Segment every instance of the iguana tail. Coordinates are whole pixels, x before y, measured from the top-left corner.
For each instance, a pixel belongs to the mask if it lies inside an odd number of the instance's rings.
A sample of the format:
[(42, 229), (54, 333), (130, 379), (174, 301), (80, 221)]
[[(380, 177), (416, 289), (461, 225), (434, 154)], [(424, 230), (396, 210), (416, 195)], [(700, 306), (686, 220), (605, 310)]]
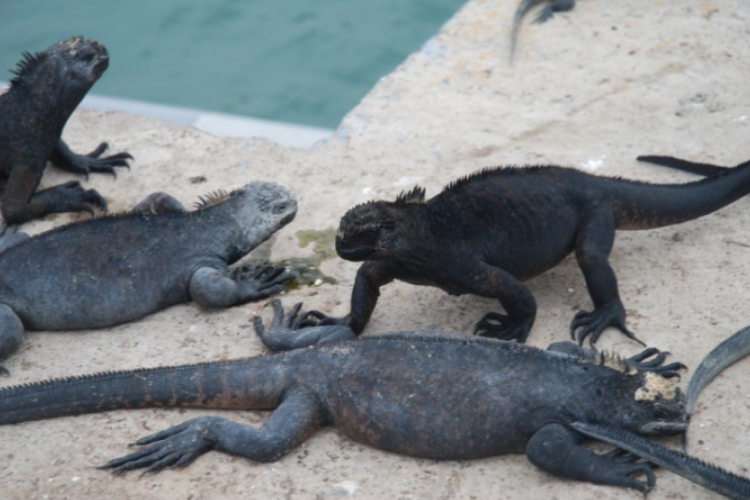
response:
[(547, 0), (522, 0), (518, 5), (515, 12), (513, 22), (511, 36), (511, 45), (510, 50), (509, 63), (512, 64), (516, 50), (519, 32), (522, 21), (526, 14), (533, 8)]
[(169, 367), (150, 368), (70, 377), (8, 387), (0, 389), (0, 425), (71, 415), (101, 412), (113, 410), (158, 407), (198, 407), (224, 409), (271, 409), (277, 406), (283, 392), (286, 378), (281, 368), (282, 363), (274, 363), (275, 356)]
[(726, 167), (703, 163), (694, 162), (673, 157), (656, 155), (643, 155), (636, 158), (637, 160), (687, 172), (703, 176), (710, 176), (718, 174), (728, 169)]
[(728, 205), (750, 193), (750, 160), (732, 168), (726, 169), (715, 175), (694, 182), (681, 184), (653, 184), (621, 180), (613, 183), (611, 197), (613, 201), (617, 228), (629, 230), (650, 229), (684, 222), (704, 216)]
[(658, 466), (662, 467), (729, 498), (740, 500), (747, 500), (750, 496), (750, 480), (678, 451), (667, 448), (655, 442), (621, 429), (614, 429), (592, 424), (576, 422), (570, 425), (583, 434), (593, 438), (610, 443)]

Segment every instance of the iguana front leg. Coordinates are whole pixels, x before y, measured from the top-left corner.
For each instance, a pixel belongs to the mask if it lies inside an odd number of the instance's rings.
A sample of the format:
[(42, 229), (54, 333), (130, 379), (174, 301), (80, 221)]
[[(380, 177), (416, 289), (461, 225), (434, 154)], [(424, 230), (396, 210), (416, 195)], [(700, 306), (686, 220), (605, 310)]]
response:
[(225, 308), (264, 298), (281, 291), (285, 283), (293, 277), (284, 267), (261, 266), (252, 273), (246, 274), (239, 269), (230, 274), (227, 269), (219, 269), (211, 267), (202, 267), (195, 271), (190, 279), (189, 290), (190, 298), (201, 306), (208, 308)]
[(356, 276), (351, 299), (351, 312), (342, 318), (331, 317), (315, 309), (299, 315), (301, 303), (296, 305), (285, 318), (280, 301), (274, 299), (273, 303), (275, 314), (271, 327), (266, 331), (260, 318), (254, 319), (256, 332), (267, 347), (275, 351), (285, 351), (334, 341), (354, 338), (363, 331), (373, 312), (379, 296), (379, 288), (392, 281), (395, 277), (389, 272), (386, 263), (366, 260), (360, 267)]
[(85, 211), (93, 213), (96, 206), (106, 212), (107, 204), (103, 197), (95, 190), (84, 190), (78, 182), (74, 181), (36, 192), (43, 173), (44, 164), (15, 164), (8, 179), (2, 201), (2, 214), (6, 224), (18, 224), (54, 213)]
[[(526, 457), (537, 467), (556, 476), (599, 484), (628, 487), (647, 493), (652, 489), (655, 483), (655, 478), (651, 465), (645, 462), (636, 462), (636, 457), (618, 450), (603, 454), (598, 454), (580, 445), (581, 435), (561, 424), (550, 424), (543, 427), (532, 436), (526, 446)], [(631, 478), (635, 474), (645, 474), (646, 482)]]
[(536, 309), (536, 303), (534, 297), (525, 285), (505, 270), (490, 265), (482, 262), (477, 268), (469, 272), (469, 276), (461, 283), (461, 287), (468, 293), (498, 299), (505, 310), (506, 314), (492, 312), (488, 313), (475, 325), (474, 334), (482, 336), (506, 340), (515, 340), (519, 342), (525, 342), (535, 319)]
[(615, 237), (615, 223), (613, 210), (607, 203), (592, 211), (582, 223), (576, 237), (576, 258), (585, 278), (586, 285), (594, 305), (594, 312), (581, 311), (576, 314), (570, 326), (571, 337), (575, 338), (577, 328), (581, 329), (577, 334), (577, 339), (580, 344), (589, 336), (591, 345), (596, 342), (605, 328), (611, 326), (618, 328), (630, 338), (640, 342), (625, 326), (625, 310), (619, 296), (616, 276), (608, 261)]
[(299, 324), (300, 328), (336, 325), (347, 326), (357, 335), (361, 334), (372, 315), (380, 294), (378, 289), (396, 279), (388, 269), (387, 263), (376, 261), (365, 261), (360, 267), (357, 272), (352, 292), (350, 313), (342, 318), (330, 317), (319, 311), (312, 310), (304, 314)]
[(257, 315), (254, 319), (254, 329), (265, 346), (274, 351), (287, 351), (335, 341), (355, 339), (356, 335), (347, 325), (339, 324), (320, 326), (311, 326), (300, 328), (300, 321), (299, 312), (303, 303), (297, 303), (288, 314), (284, 315), (283, 308), (279, 299), (274, 299), (272, 303), (274, 310), (274, 316), (269, 330), (264, 327), (262, 319)]
[(127, 160), (131, 160), (134, 158), (128, 153), (124, 152), (104, 157), (100, 156), (108, 149), (108, 144), (105, 142), (100, 143), (96, 149), (87, 154), (77, 154), (72, 151), (61, 138), (50, 156), (51, 163), (62, 169), (73, 173), (85, 175), (87, 179), (91, 172), (98, 173), (109, 173), (116, 177), (116, 172), (115, 167), (123, 167), (130, 168)]
[(315, 396), (306, 388), (295, 388), (285, 392), (283, 401), (261, 428), (257, 429), (222, 418), (207, 416), (195, 418), (181, 424), (136, 441), (134, 445), (146, 447), (122, 457), (112, 460), (99, 468), (110, 469), (117, 474), (140, 468), (146, 468), (146, 472), (157, 472), (167, 467), (184, 467), (204, 453), (213, 449), (233, 455), (245, 457), (260, 462), (274, 461), (298, 446), (323, 425), (325, 416)]

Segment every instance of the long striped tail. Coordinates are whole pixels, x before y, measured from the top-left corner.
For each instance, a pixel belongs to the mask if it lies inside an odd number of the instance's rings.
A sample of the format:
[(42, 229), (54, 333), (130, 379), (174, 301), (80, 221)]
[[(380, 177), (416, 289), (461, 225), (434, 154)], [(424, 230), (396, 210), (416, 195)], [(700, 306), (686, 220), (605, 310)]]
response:
[(188, 365), (109, 372), (42, 381), (0, 389), (0, 425), (65, 416), (110, 411), (110, 410), (161, 407), (196, 407), (226, 409), (271, 409), (277, 406), (284, 389), (284, 377), (279, 368), (280, 364), (272, 361), (275, 356), (262, 357)]

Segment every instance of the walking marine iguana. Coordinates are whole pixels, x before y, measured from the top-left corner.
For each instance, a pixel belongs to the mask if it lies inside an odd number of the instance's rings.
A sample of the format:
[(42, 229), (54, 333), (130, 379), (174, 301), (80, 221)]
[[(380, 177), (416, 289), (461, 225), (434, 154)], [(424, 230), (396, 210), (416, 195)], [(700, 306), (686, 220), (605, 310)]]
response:
[[(218, 193), (204, 198), (196, 211), (188, 212), (167, 208), (156, 214), (135, 212), (104, 216), (69, 224), (21, 241), (0, 252), (0, 360), (18, 349), (25, 330), (74, 330), (102, 328), (134, 320), (176, 304), (192, 300), (206, 308), (223, 308), (266, 297), (281, 290), (290, 275), (281, 268), (263, 268), (246, 278), (233, 275), (227, 268), (292, 220), (296, 213), (297, 205), (293, 194), (282, 186), (265, 182), (253, 182), (228, 194)], [(175, 205), (152, 195), (141, 209)]]
[(716, 176), (684, 184), (657, 184), (591, 175), (574, 169), (550, 166), (489, 168), (454, 181), (435, 197), (425, 201), (425, 190), (419, 187), (398, 196), (395, 202), (373, 201), (351, 208), (341, 219), (336, 239), (337, 255), (349, 261), (365, 261), (358, 270), (352, 292), (350, 313), (338, 319), (314, 310), (303, 316), (297, 335), (284, 338), (285, 347), (298, 347), (325, 339), (351, 338), (363, 331), (377, 303), (380, 288), (396, 279), (412, 284), (436, 286), (453, 295), (472, 294), (499, 300), (507, 314), (489, 312), (476, 324), (475, 333), (499, 339), (525, 341), (536, 316), (536, 302), (522, 281), (543, 273), (574, 251), (595, 309), (576, 313), (569, 330), (582, 344), (588, 336), (593, 345), (607, 326), (615, 326), (632, 339), (636, 338), (625, 326), (625, 310), (619, 296), (616, 277), (608, 261), (616, 230), (635, 230), (656, 228), (688, 221), (715, 211), (750, 193), (750, 161)]
[[(271, 462), (290, 452), (324, 425), (332, 425), (352, 440), (390, 452), (439, 460), (460, 460), (523, 452), (535, 466), (561, 477), (633, 488), (646, 493), (656, 482), (651, 466), (617, 450), (600, 455), (581, 446), (582, 436), (573, 426), (596, 426), (650, 436), (677, 434), (685, 430), (684, 396), (671, 380), (683, 366), (678, 363), (664, 365), (665, 354), (653, 348), (626, 360), (574, 346), (556, 351), (545, 351), (520, 344), (449, 334), (406, 332), (334, 343), (267, 356), (238, 360), (85, 375), (0, 389), (0, 424), (114, 410), (165, 406), (254, 410), (275, 410), (260, 430), (215, 416), (198, 417), (135, 442), (143, 448), (101, 466), (119, 473), (144, 467), (148, 472), (187, 465), (209, 449), (264, 462)], [(681, 454), (665, 466), (718, 491), (750, 495), (750, 482)], [(277, 299), (272, 327), (279, 336), (295, 322), (295, 312), (285, 317)], [(259, 317), (255, 321), (258, 334), (266, 333)], [(645, 474), (645, 481), (630, 477)]]
[(510, 63), (513, 59), (516, 50), (519, 30), (523, 19), (530, 10), (546, 1), (547, 5), (542, 8), (533, 22), (541, 24), (547, 21), (557, 12), (562, 12), (572, 10), (575, 5), (575, 0), (522, 0), (515, 11), (511, 35)]
[(0, 97), (0, 177), (6, 180), (1, 210), (5, 224), (17, 224), (52, 213), (80, 211), (84, 210), (93, 213), (95, 207), (108, 208), (104, 199), (96, 190), (84, 190), (78, 182), (70, 182), (36, 192), (48, 161), (62, 169), (88, 177), (90, 172), (116, 174), (114, 167), (127, 166), (131, 155), (125, 152), (103, 157), (108, 144), (102, 143), (90, 153), (83, 155), (75, 154), (60, 137), (69, 117), (93, 85), (108, 67), (109, 57), (106, 48), (97, 41), (78, 36), (61, 42), (33, 55), (24, 52), (24, 59), (18, 64), (9, 90)]

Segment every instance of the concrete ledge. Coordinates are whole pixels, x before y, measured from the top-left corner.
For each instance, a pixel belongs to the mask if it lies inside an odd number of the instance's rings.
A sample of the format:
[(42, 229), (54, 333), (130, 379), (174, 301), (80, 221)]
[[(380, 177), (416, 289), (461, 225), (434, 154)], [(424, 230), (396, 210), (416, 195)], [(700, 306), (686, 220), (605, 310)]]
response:
[[(330, 138), (334, 131), (329, 129), (298, 124), (253, 118), (237, 115), (207, 111), (191, 108), (151, 103), (143, 101), (92, 94), (85, 96), (80, 108), (90, 108), (102, 111), (118, 111), (145, 116), (193, 127), (218, 136), (226, 137), (263, 138), (287, 147), (300, 148), (307, 148)], [(0, 81), (0, 90), (8, 87), (9, 83)]]

